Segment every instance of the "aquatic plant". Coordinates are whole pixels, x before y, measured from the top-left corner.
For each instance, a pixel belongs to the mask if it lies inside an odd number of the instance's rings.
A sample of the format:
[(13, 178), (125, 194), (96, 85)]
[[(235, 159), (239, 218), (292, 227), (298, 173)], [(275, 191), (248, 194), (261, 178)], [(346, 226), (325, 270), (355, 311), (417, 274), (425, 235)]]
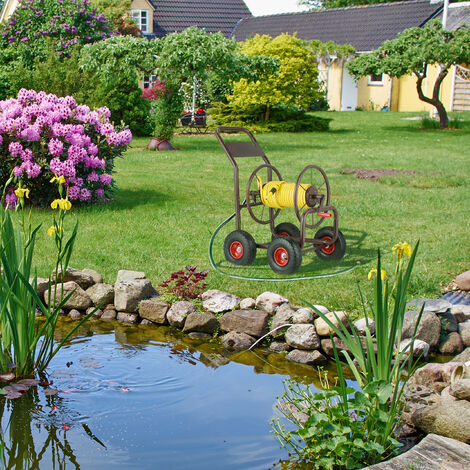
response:
[(186, 266), (184, 270), (180, 270), (171, 274), (170, 278), (160, 284), (164, 291), (164, 294), (174, 296), (176, 300), (190, 300), (199, 298), (207, 286), (207, 283), (203, 282), (208, 275), (208, 271), (204, 270), (204, 271), (197, 270), (197, 266)]

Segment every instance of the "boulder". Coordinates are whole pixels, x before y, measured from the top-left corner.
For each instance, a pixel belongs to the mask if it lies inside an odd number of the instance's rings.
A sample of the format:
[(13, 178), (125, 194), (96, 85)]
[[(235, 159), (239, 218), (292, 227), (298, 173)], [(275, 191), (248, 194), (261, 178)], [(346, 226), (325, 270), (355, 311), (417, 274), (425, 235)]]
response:
[(454, 281), (459, 289), (468, 291), (469, 289), (470, 291), (470, 270), (460, 274), (456, 277)]
[(292, 324), (292, 319), (295, 312), (290, 306), (289, 304), (283, 304), (283, 306), (278, 309), (274, 315), (273, 318), (270, 330), (273, 331), (272, 335), (276, 337), (277, 336), (282, 336), (283, 333), (285, 333), (286, 329), (279, 329), (280, 326), (288, 324)]
[(51, 279), (53, 282), (57, 279), (58, 283), (62, 282), (66, 283), (72, 281), (77, 283), (81, 288), (85, 290), (94, 284), (94, 281), (92, 277), (84, 272), (77, 269), (68, 266), (63, 276), (60, 266), (57, 271), (57, 276), (56, 275), (56, 271), (54, 270), (51, 275)]
[[(65, 297), (74, 291), (70, 298), (66, 302), (63, 306), (63, 308), (68, 309), (85, 310), (92, 306), (93, 302), (87, 293), (74, 281), (70, 281), (63, 284), (57, 284), (57, 289), (55, 299), (55, 306), (60, 305), (61, 294)], [(52, 304), (54, 297), (55, 288), (52, 288), (52, 292), (46, 291), (45, 296), (45, 302), (48, 304)]]
[(318, 351), (309, 351), (294, 349), (286, 355), (286, 359), (295, 362), (307, 365), (318, 366), (326, 364), (328, 360), (325, 356)]
[(255, 299), (251, 298), (245, 298), (240, 301), (240, 309), (247, 310), (253, 309), (256, 307), (256, 303)]
[[(413, 343), (413, 358), (421, 357), (424, 359), (429, 355), (430, 345), (424, 341), (416, 339)], [(405, 356), (407, 357), (409, 356), (411, 339), (407, 337), (407, 339), (401, 341), (399, 345), (398, 350), (400, 352), (406, 351)]]
[[(348, 318), (346, 312), (342, 311), (329, 312), (326, 316), (335, 326), (339, 326), (340, 322), (348, 328), (349, 328)], [(319, 336), (329, 337), (330, 333), (334, 333), (326, 321), (321, 318), (317, 318), (314, 322), (315, 326), (317, 332)]]
[(117, 316), (117, 314), (116, 310), (112, 309), (105, 309), (101, 317), (102, 320), (109, 321), (115, 320)]
[(242, 332), (230, 331), (230, 332), (221, 337), (222, 344), (226, 349), (233, 350), (245, 350), (251, 347), (254, 343), (255, 339), (249, 335)]
[[(441, 331), (441, 323), (437, 315), (430, 311), (424, 311), (417, 329), (417, 333), (416, 338), (426, 342), (433, 348), (439, 344)], [(402, 339), (411, 338), (415, 330), (416, 323), (419, 315), (419, 311), (409, 311), (405, 312), (402, 334)]]
[(260, 337), (267, 333), (267, 325), (269, 317), (269, 313), (259, 310), (234, 310), (236, 311), (229, 312), (223, 315), (220, 319), (220, 328), (222, 332), (235, 331), (256, 337)]
[(470, 401), (470, 379), (461, 379), (451, 384), (449, 392), (451, 395), (457, 399)]
[(451, 312), (454, 316), (457, 322), (460, 323), (470, 319), (470, 305), (457, 304), (452, 306), (451, 311)]
[(125, 270), (119, 270), (117, 276), (116, 283), (123, 281), (130, 281), (146, 279), (145, 273), (144, 272)]
[(440, 393), (444, 388), (450, 384), (451, 375), (452, 375), (453, 370), (461, 363), (452, 361), (447, 363), (429, 363), (416, 370), (414, 374), (409, 381), (410, 384), (423, 385), (433, 389)]
[(82, 317), (82, 313), (79, 311), (75, 309), (73, 309), (69, 311), (68, 316), (72, 319), (77, 320), (81, 318)]
[(133, 324), (138, 322), (139, 317), (137, 313), (119, 312), (117, 312), (117, 314), (116, 319), (121, 322), (124, 323), (129, 323)]
[(216, 317), (211, 313), (191, 313), (187, 316), (184, 327), (183, 332), (188, 333), (196, 332), (201, 333), (209, 334), (210, 335), (214, 334), (218, 327), (218, 322)]
[(166, 316), (170, 306), (168, 303), (158, 299), (157, 297), (152, 299), (144, 300), (140, 302), (139, 307), (139, 314), (142, 318), (157, 324), (166, 324), (167, 320)]
[(103, 315), (103, 311), (100, 309), (96, 309), (96, 307), (91, 307), (86, 310), (86, 315), (91, 314), (89, 313), (94, 312), (91, 318), (95, 319), (99, 319)]
[(171, 326), (179, 328), (183, 328), (186, 318), (189, 314), (193, 313), (197, 313), (197, 309), (193, 303), (188, 301), (179, 301), (174, 303), (168, 311), (166, 315), (167, 319)]
[(455, 357), (454, 356), (453, 362), (456, 362), (465, 363), (469, 361), (470, 361), (470, 347), (466, 347), (466, 349), (464, 349), (464, 351)]
[(406, 306), (409, 310), (413, 310), (419, 312), (424, 303), (424, 312), (440, 313), (444, 313), (446, 311), (451, 308), (452, 304), (448, 301), (443, 299), (434, 299), (418, 298), (420, 299), (415, 299), (408, 302)]
[(239, 306), (240, 302), (240, 298), (232, 294), (215, 289), (211, 289), (203, 293), (201, 297), (204, 309), (208, 310), (214, 313), (220, 313), (230, 311)]
[(288, 345), (296, 349), (309, 350), (319, 349), (320, 345), (320, 339), (316, 331), (314, 326), (310, 324), (297, 324), (289, 327), (285, 334), (285, 340)]
[(94, 305), (99, 306), (97, 305), (103, 306), (112, 303), (114, 300), (114, 287), (109, 284), (99, 283), (93, 285), (86, 290), (87, 293), (93, 301)]
[(443, 339), (439, 345), (439, 350), (441, 354), (446, 355), (450, 355), (455, 356), (463, 351), (464, 347), (460, 334), (456, 332), (451, 332), (447, 337)]
[[(333, 341), (329, 338), (325, 338), (321, 339), (321, 347), (324, 352), (327, 356), (334, 357), (333, 342), (338, 352), (338, 353), (342, 351), (349, 351), (346, 345), (341, 339), (337, 337), (333, 337)], [(343, 355), (340, 355), (341, 358), (343, 358)]]
[(133, 313), (137, 312), (139, 302), (156, 295), (156, 292), (149, 280), (145, 279), (136, 279), (134, 280), (120, 280), (116, 282), (115, 287), (114, 305), (118, 311)]
[[(36, 278), (37, 285), (36, 288), (36, 292), (40, 299), (44, 299), (44, 295), (45, 293), (48, 289), (49, 283), (49, 279), (43, 278)], [(31, 278), (30, 281), (31, 285), (33, 283), (34, 279)]]
[(470, 444), (470, 426), (467, 425), (470, 423), (470, 402), (463, 400), (450, 401), (446, 400), (439, 404), (419, 409), (412, 414), (412, 420), (414, 425), (426, 433), (433, 433), (448, 437)]
[(291, 348), (287, 343), (279, 341), (274, 341), (270, 344), (269, 349), (270, 351), (275, 352), (280, 352), (289, 351)]
[(368, 324), (369, 331), (372, 336), (375, 335), (375, 321), (371, 319), (362, 318), (354, 322), (354, 326), (356, 330), (360, 336), (365, 336), (366, 334), (366, 327)]
[(315, 309), (322, 313), (326, 315), (326, 314), (330, 313), (329, 309), (324, 306), (315, 304), (314, 306), (313, 304), (314, 310), (311, 312), (313, 313), (315, 318), (318, 318), (318, 313), (316, 313)]
[(439, 313), (438, 316), (441, 322), (441, 327), (442, 331), (446, 333), (457, 332), (458, 330), (458, 323), (455, 317), (451, 312), (449, 309), (448, 311), (447, 311), (443, 313)]
[(92, 278), (95, 284), (98, 284), (103, 283), (103, 278), (96, 270), (86, 268), (81, 271)]
[[(314, 318), (314, 316), (311, 310), (312, 309), (304, 308), (299, 308), (298, 310), (293, 313), (292, 319), (294, 324), (313, 324)], [(278, 310), (282, 308), (281, 306)]]
[(466, 348), (470, 347), (470, 320), (461, 323), (459, 323), (458, 328), (459, 333), (462, 339), (463, 344)]
[(263, 310), (271, 314), (273, 314), (278, 307), (284, 303), (288, 303), (288, 300), (278, 294), (270, 292), (264, 292), (257, 297), (256, 302), (256, 307), (261, 310)]
[(145, 319), (142, 319), (142, 321), (140, 323), (141, 326), (144, 326), (153, 325), (153, 322), (149, 320)]

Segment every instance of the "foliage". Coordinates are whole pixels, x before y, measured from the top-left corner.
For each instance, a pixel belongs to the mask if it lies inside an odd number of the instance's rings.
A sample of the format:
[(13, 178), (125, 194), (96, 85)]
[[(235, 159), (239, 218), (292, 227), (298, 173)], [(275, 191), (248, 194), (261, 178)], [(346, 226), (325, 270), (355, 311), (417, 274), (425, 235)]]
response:
[(142, 36), (142, 33), (135, 22), (130, 15), (131, 8), (132, 4), (132, 0), (91, 0), (91, 2), (98, 12), (101, 12), (108, 20), (112, 25), (112, 29), (121, 35)]
[(305, 42), (293, 36), (282, 34), (273, 39), (268, 35), (256, 35), (252, 38), (246, 40), (241, 49), (242, 52), (251, 56), (267, 55), (279, 60), (279, 69), (276, 74), (270, 74), (264, 79), (249, 82), (245, 77), (233, 84), (233, 93), (227, 97), (228, 103), (237, 108), (244, 108), (255, 105), (263, 105), (265, 110), (262, 120), (269, 122), (271, 107), (281, 105), (294, 105), (300, 108), (307, 108), (310, 104), (321, 96), (317, 79), (318, 72), (315, 55), (310, 51)]
[[(92, 201), (102, 198), (113, 189), (112, 173), (115, 158), (120, 156), (132, 139), (132, 133), (127, 129), (120, 130), (109, 123), (110, 112), (108, 108), (104, 107), (92, 111), (87, 105), (77, 105), (73, 97), (59, 98), (55, 95), (31, 90), (21, 89), (16, 98), (0, 102), (0, 184), (5, 186), (11, 172), (32, 190), (32, 203), (44, 205), (50, 198), (50, 186), (48, 182), (54, 174), (66, 177), (68, 195), (71, 200)], [(17, 198), (11, 187), (5, 187), (7, 204), (14, 205)]]
[[(440, 122), (433, 119), (428, 116), (423, 116), (420, 121), (420, 128), (423, 129), (439, 129), (440, 127)], [(461, 119), (457, 118), (455, 119), (449, 119), (449, 129), (461, 129), (463, 124)]]
[(203, 282), (208, 275), (208, 271), (197, 270), (197, 266), (186, 266), (184, 270), (177, 271), (172, 273), (170, 278), (161, 283), (160, 285), (167, 294), (172, 294), (183, 300), (198, 299), (208, 285)]
[(346, 44), (341, 45), (336, 43), (332, 41), (323, 42), (319, 40), (311, 40), (308, 44), (308, 46), (315, 54), (318, 59), (322, 59), (334, 55), (340, 60), (349, 58), (351, 56), (356, 52), (353, 46)]
[(403, 0), (299, 0), (297, 4), (308, 6), (311, 10), (315, 10), (327, 8), (337, 8), (354, 6), (363, 5), (368, 5), (384, 3), (389, 3)]
[[(284, 382), (285, 391), (277, 405), (283, 415), (297, 426), (297, 430), (288, 432), (277, 420), (272, 420), (273, 431), (283, 447), (287, 447), (291, 454), (295, 455), (300, 462), (309, 464), (309, 468), (321, 470), (336, 470), (362, 468), (366, 465), (374, 464), (396, 453), (401, 444), (385, 432), (390, 418), (384, 410), (392, 390), (392, 386), (382, 381), (373, 381), (360, 391), (347, 387), (343, 380), (339, 387), (331, 388), (326, 377), (321, 381), (323, 389), (317, 392), (311, 390), (310, 386), (304, 387), (292, 380)], [(301, 413), (306, 415), (306, 419), (300, 419)]]
[(313, 116), (305, 111), (297, 109), (296, 107), (278, 106), (271, 108), (269, 121), (263, 121), (265, 111), (265, 107), (261, 105), (255, 105), (238, 107), (230, 103), (226, 104), (222, 103), (214, 103), (215, 107), (209, 110), (212, 119), (215, 121), (216, 125), (231, 126), (248, 126), (252, 131), (261, 132), (299, 132), (326, 131), (329, 127), (330, 119), (322, 117)]
[[(448, 118), (446, 110), (439, 96), (441, 84), (452, 65), (470, 62), (470, 27), (462, 27), (454, 31), (443, 30), (442, 25), (437, 19), (427, 23), (424, 28), (418, 27), (410, 28), (400, 33), (396, 39), (384, 42), (380, 48), (370, 53), (362, 55), (347, 64), (347, 68), (352, 75), (357, 78), (363, 75), (384, 73), (394, 77), (399, 77), (410, 74), (415, 74), (417, 81), (417, 90), (419, 99), (436, 107), (439, 115), (441, 128), (448, 128)], [(439, 65), (440, 69), (432, 90), (431, 96), (425, 96), (422, 86), (431, 65)]]

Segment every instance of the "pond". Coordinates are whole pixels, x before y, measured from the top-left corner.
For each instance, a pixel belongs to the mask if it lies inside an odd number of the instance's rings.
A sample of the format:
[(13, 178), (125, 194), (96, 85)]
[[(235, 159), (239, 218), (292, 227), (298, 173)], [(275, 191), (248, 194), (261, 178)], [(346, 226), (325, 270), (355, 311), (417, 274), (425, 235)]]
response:
[[(16, 400), (0, 399), (2, 426), (7, 448), (7, 468), (16, 469), (116, 469), (248, 469), (289, 468), (288, 456), (270, 433), (270, 420), (281, 415), (274, 406), (276, 399), (283, 391), (283, 379), (292, 376), (306, 377), (305, 382), (316, 383), (318, 373), (310, 367), (293, 364), (279, 356), (259, 351), (228, 354), (217, 342), (189, 338), (168, 327), (128, 326), (116, 323), (88, 322), (57, 355), (48, 368), (50, 387), (60, 391), (56, 396), (45, 396), (43, 387), (35, 387)], [(71, 325), (65, 318), (58, 327), (57, 340)]]

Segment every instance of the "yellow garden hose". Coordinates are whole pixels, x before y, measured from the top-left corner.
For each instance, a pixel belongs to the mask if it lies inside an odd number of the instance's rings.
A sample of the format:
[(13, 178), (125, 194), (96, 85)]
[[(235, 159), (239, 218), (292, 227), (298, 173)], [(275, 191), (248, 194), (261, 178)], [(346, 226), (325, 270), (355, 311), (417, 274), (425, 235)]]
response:
[[(294, 199), (296, 183), (288, 183), (284, 181), (270, 181), (264, 184), (262, 182), (261, 178), (257, 175), (258, 188), (261, 198), (262, 203), (266, 206), (277, 209), (291, 208), (295, 208), (295, 203)], [(300, 210), (311, 206), (307, 202), (307, 191), (311, 188), (313, 189), (312, 185), (308, 184), (302, 184), (298, 186), (297, 193), (297, 206)]]

